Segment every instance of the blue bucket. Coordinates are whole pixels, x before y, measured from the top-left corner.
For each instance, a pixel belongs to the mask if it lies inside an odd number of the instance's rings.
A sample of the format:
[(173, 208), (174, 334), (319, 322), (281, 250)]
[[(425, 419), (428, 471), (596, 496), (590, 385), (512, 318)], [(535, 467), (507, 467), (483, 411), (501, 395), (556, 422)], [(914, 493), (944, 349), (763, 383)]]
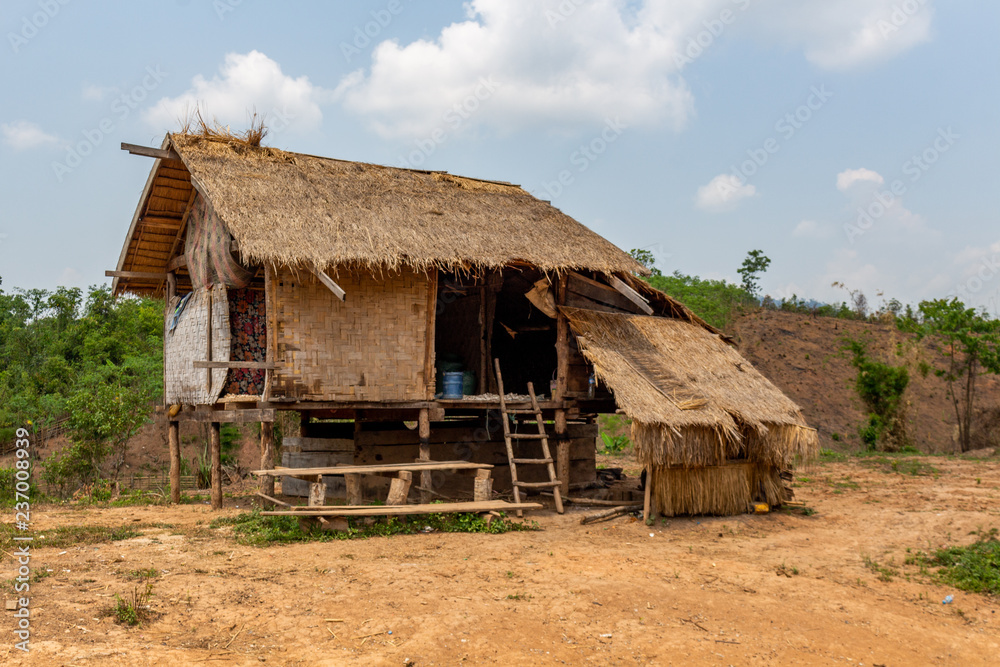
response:
[(443, 394), (442, 398), (447, 399), (461, 399), (463, 395), (464, 372), (443, 372)]

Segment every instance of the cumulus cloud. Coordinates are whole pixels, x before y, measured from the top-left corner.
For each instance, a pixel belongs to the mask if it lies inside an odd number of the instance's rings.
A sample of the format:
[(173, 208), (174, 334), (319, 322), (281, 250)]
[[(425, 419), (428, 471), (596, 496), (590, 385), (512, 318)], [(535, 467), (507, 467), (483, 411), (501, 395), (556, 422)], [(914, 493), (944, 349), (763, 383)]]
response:
[(346, 108), (364, 116), (382, 136), (417, 137), (449, 122), (446, 115), (463, 104), (484, 80), (497, 82), (496, 89), (467, 116), (460, 113), (462, 126), (485, 125), (505, 130), (541, 123), (566, 129), (603, 122), (608, 116), (620, 116), (628, 124), (663, 123), (681, 128), (694, 112), (694, 98), (681, 74), (685, 67), (732, 33), (788, 43), (821, 68), (842, 69), (895, 55), (928, 38), (931, 18), (930, 0), (915, 0), (921, 10), (894, 17), (898, 0), (829, 0), (823, 3), (803, 3), (799, 0), (776, 0), (758, 5), (747, 0), (709, 0), (697, 3), (668, 0), (587, 0), (470, 0), (466, 20), (448, 25), (434, 39), (421, 39), (405, 45), (387, 40), (373, 49), (370, 69), (352, 72), (341, 81), (336, 91)]
[(42, 130), (40, 126), (30, 121), (21, 120), (10, 123), (0, 124), (0, 131), (6, 144), (16, 150), (24, 150), (47, 145), (52, 145), (58, 143), (57, 137)]
[(698, 208), (711, 212), (721, 212), (731, 210), (743, 199), (755, 196), (756, 192), (755, 186), (744, 183), (736, 176), (732, 174), (722, 174), (712, 179), (709, 183), (699, 188), (697, 192), (695, 201)]
[(837, 189), (844, 193), (857, 183), (865, 183), (879, 185), (884, 184), (884, 179), (878, 172), (864, 168), (857, 169), (848, 169), (842, 172), (837, 175)]
[(315, 130), (323, 120), (321, 105), (331, 100), (331, 93), (311, 83), (306, 75), (295, 78), (284, 73), (279, 64), (261, 52), (255, 50), (245, 54), (232, 53), (225, 55), (225, 60), (218, 73), (209, 80), (200, 75), (193, 77), (190, 89), (175, 97), (161, 99), (144, 113), (145, 122), (159, 130), (175, 127), (198, 107), (207, 121), (214, 119), (224, 125), (243, 128), (253, 110), (271, 120), (269, 124), (301, 131)]

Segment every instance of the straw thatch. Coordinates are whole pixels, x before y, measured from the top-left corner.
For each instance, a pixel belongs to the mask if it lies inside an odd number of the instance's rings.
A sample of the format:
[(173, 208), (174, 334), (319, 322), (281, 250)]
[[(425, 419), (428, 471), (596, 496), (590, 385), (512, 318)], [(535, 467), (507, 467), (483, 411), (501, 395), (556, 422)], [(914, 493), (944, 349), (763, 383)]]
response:
[(352, 266), (370, 270), (397, 269), (405, 265), (420, 271), (435, 268), (470, 270), (497, 268), (516, 262), (528, 262), (547, 272), (582, 269), (607, 273), (646, 272), (629, 255), (546, 202), (536, 199), (518, 186), (430, 172), (394, 168), (317, 157), (193, 135), (172, 134), (168, 141), (190, 173), (193, 184), (212, 204), (233, 235), (246, 262), (294, 266)]
[(807, 426), (798, 407), (716, 334), (686, 322), (672, 319), (564, 308), (584, 356), (593, 364), (596, 376), (614, 392), (616, 403), (632, 421), (632, 434), (638, 460), (646, 465), (678, 467), (717, 466), (736, 458), (776, 468), (788, 466), (795, 456), (812, 457), (817, 447), (816, 432)]
[(705, 514), (732, 515), (746, 512), (753, 501), (764, 502), (771, 506), (777, 506), (787, 499), (777, 470), (764, 465), (744, 462), (724, 465), (693, 468), (654, 467), (652, 477), (647, 479), (647, 483), (651, 483), (658, 512), (666, 516)]

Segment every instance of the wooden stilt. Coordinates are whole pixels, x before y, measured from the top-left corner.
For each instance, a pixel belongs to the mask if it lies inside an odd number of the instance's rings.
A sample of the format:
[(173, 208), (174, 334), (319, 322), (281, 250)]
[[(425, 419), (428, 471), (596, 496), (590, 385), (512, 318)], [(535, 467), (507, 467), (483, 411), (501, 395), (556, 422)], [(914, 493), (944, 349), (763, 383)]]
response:
[(474, 482), (474, 501), (479, 502), (484, 501), (488, 501), (492, 499), (492, 485), (493, 481), (490, 470), (478, 470)]
[(180, 455), (179, 430), (179, 423), (175, 421), (168, 422), (168, 439), (170, 462), (170, 473), (171, 503), (178, 504), (180, 501), (180, 470), (181, 466)]
[(570, 458), (570, 442), (567, 437), (567, 422), (566, 411), (563, 409), (556, 409), (554, 417), (554, 428), (557, 441), (557, 466), (556, 475), (561, 483), (560, 490), (563, 496), (569, 496)]
[(213, 510), (218, 510), (223, 508), (222, 481), (221, 456), (221, 424), (218, 422), (212, 422), (210, 426), (210, 445), (211, 467), (211, 506)]
[[(425, 408), (420, 410), (418, 420), (419, 452), (419, 461), (430, 461), (430, 422), (428, 409)], [(421, 503), (426, 504), (431, 501), (433, 484), (432, 475), (431, 471), (422, 471), (420, 476), (421, 496)]]
[(650, 520), (651, 512), (651, 500), (652, 478), (652, 467), (646, 467), (646, 475), (644, 495), (643, 514), (643, 521), (648, 525)]
[(361, 481), (361, 476), (358, 474), (345, 474), (346, 498), (346, 504), (356, 506), (362, 504)]
[[(261, 463), (262, 469), (270, 469), (274, 467), (274, 422), (261, 422), (261, 440), (260, 445)], [(262, 475), (260, 478), (260, 487), (259, 492), (265, 495), (273, 496), (275, 492), (275, 477), (268, 475)]]
[(322, 477), (319, 477), (319, 482), (310, 483), (308, 501), (308, 506), (313, 507), (322, 506), (326, 504), (326, 484), (322, 481)]

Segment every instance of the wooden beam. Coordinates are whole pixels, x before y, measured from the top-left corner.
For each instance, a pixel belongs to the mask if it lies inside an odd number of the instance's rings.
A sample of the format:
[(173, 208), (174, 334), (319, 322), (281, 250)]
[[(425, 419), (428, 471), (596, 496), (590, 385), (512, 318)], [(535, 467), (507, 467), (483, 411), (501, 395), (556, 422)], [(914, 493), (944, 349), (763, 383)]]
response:
[[(430, 460), (430, 446), (429, 442), (430, 434), (430, 427), (429, 410), (423, 409), (419, 412), (418, 421), (419, 453), (419, 458), (421, 462), (426, 462)], [(423, 468), (420, 475), (421, 497), (421, 503), (430, 503), (433, 484), (433, 480), (430, 470)]]
[(346, 297), (346, 292), (324, 272), (314, 267), (313, 272), (317, 277), (336, 297), (342, 301), (344, 301)]
[(131, 154), (167, 160), (175, 160), (180, 161), (180, 156), (172, 149), (155, 148), (121, 142), (121, 150), (125, 150)]
[(611, 286), (639, 307), (642, 311), (648, 315), (652, 315), (654, 312), (653, 308), (649, 305), (648, 301), (640, 295), (632, 288), (615, 276), (609, 276)]
[(277, 367), (275, 363), (265, 362), (241, 361), (208, 361), (196, 360), (192, 362), (194, 368), (221, 369), (242, 369), (261, 370), (274, 369)]
[(106, 277), (134, 279), (143, 279), (161, 281), (165, 281), (167, 278), (167, 272), (150, 272), (106, 270), (105, 273)]
[(167, 267), (168, 272), (172, 272), (178, 269), (187, 267), (187, 263), (186, 256), (183, 254), (178, 255), (168, 262)]
[[(265, 468), (273, 467), (274, 463), (274, 426), (273, 422), (260, 422), (261, 432), (261, 441), (260, 445), (261, 461), (261, 466)], [(268, 475), (262, 475), (259, 480), (260, 484), (260, 494), (267, 496), (273, 496), (275, 487), (275, 477)]]

